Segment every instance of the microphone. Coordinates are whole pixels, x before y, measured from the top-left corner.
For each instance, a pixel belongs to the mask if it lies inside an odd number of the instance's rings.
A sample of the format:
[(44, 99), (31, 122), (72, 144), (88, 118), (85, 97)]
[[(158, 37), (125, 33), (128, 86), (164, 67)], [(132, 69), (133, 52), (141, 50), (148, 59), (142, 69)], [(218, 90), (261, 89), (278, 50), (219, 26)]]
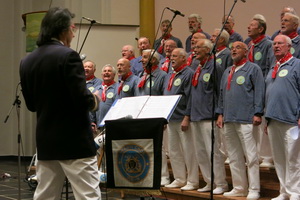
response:
[(82, 61), (86, 59), (87, 55), (86, 57), (86, 54), (82, 54), (81, 53), (80, 58)]
[(186, 16), (184, 14), (177, 10), (167, 7), (166, 8), (174, 13), (174, 14), (179, 15), (183, 17)]
[(86, 17), (83, 16), (82, 18), (86, 20), (91, 22), (92, 23), (96, 23), (101, 24), (101, 23), (93, 19)]

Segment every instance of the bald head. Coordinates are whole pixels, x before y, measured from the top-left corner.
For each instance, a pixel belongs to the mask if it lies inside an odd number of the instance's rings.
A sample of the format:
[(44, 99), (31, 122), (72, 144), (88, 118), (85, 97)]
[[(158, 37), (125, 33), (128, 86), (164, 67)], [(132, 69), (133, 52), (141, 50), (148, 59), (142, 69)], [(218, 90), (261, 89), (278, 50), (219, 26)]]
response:
[(129, 60), (125, 58), (122, 58), (118, 60), (117, 64), (117, 68), (118, 76), (126, 76), (130, 71), (130, 66), (131, 68), (130, 62)]
[(194, 33), (191, 39), (191, 48), (193, 49), (197, 43), (200, 39), (207, 39), (205, 35), (205, 34), (197, 32), (198, 33)]
[(289, 6), (284, 7), (281, 11), (281, 16), (280, 14), (281, 19), (282, 19), (285, 13), (291, 13), (295, 15), (297, 15), (297, 14), (294, 8)]
[(134, 47), (131, 45), (124, 45), (122, 48), (122, 57), (128, 59), (129, 59), (135, 56), (134, 53)]
[(247, 45), (245, 43), (238, 41), (236, 42), (234, 42), (231, 48), (231, 56), (235, 64), (236, 63), (237, 63), (243, 59), (247, 57), (248, 49)]

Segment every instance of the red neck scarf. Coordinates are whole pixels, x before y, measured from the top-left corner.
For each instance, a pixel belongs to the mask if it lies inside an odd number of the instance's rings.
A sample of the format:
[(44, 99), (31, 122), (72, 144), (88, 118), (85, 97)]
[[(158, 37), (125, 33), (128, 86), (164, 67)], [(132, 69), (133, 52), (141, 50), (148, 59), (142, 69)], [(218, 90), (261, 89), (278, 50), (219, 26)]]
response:
[(107, 83), (102, 82), (103, 89), (102, 92), (101, 99), (104, 103), (106, 100), (106, 92), (109, 87), (110, 86), (116, 82), (114, 80), (110, 82), (106, 84)]
[(193, 76), (192, 80), (192, 84), (195, 88), (196, 87), (198, 83), (198, 79), (201, 73), (201, 70), (202, 68), (205, 64), (206, 63), (212, 59), (214, 57), (210, 56), (212, 57), (208, 57), (202, 60), (198, 66)]
[[(150, 74), (150, 70), (146, 69), (148, 70), (144, 70), (144, 74), (139, 84), (138, 83), (138, 88), (143, 88), (145, 84), (147, 79), (147, 75)], [(156, 70), (158, 68), (157, 64), (156, 66), (152, 66), (152, 72)]]
[(277, 60), (276, 64), (273, 69), (272, 74), (272, 78), (275, 79), (279, 68), (281, 64), (282, 64), (289, 60), (293, 57), (291, 53), (289, 51), (287, 54), (278, 61)]
[(264, 35), (262, 35), (258, 37), (255, 39), (251, 40), (248, 46), (249, 48), (248, 56), (248, 60), (251, 62), (254, 62), (254, 46), (259, 43), (267, 36)]
[(132, 72), (131, 71), (129, 72), (125, 75), (121, 77), (121, 81), (119, 86), (118, 89), (118, 93), (119, 95), (123, 87), (123, 83), (127, 80), (128, 77), (132, 75)]
[(217, 52), (219, 52), (225, 49), (226, 48), (225, 44), (224, 46), (221, 46), (216, 49)]
[(165, 41), (171, 37), (173, 35), (170, 34), (165, 35), (161, 40), (161, 43), (157, 51), (158, 53), (162, 54), (164, 49), (164, 45)]
[(190, 66), (192, 63), (193, 59), (195, 56), (195, 52), (191, 52), (191, 53), (187, 59), (187, 66)]
[(183, 65), (182, 65), (179, 67), (175, 69), (174, 70), (170, 78), (168, 83), (168, 87), (167, 90), (170, 91), (172, 87), (173, 83), (173, 81), (176, 75), (188, 65), (185, 64)]
[(161, 70), (166, 71), (164, 72), (168, 72), (170, 60), (168, 57), (166, 57), (164, 62), (162, 66), (161, 65)]
[(167, 34), (162, 38), (165, 40), (169, 39), (172, 35), (171, 34)]
[(133, 56), (131, 56), (128, 60), (130, 61), (136, 58)]
[(96, 77), (93, 75), (89, 76), (91, 77), (86, 78), (86, 82), (87, 81), (91, 80)]
[(233, 28), (229, 33), (229, 35), (232, 35), (234, 32)]
[(231, 81), (234, 73), (235, 73), (235, 71), (236, 67), (240, 66), (246, 63), (247, 61), (247, 59), (245, 58), (239, 61), (240, 62), (234, 63), (234, 64), (231, 69), (228, 77), (227, 84), (227, 90), (230, 90)]
[(288, 35), (287, 35), (291, 40), (298, 36), (298, 34), (295, 30), (295, 32), (293, 32)]

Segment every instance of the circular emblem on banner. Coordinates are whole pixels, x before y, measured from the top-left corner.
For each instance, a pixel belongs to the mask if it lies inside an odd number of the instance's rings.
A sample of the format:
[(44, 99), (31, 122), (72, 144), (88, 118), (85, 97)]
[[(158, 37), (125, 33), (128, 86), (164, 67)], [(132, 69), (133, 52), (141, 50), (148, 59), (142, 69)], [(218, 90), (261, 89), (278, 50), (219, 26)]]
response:
[(222, 64), (222, 60), (223, 59), (219, 58), (215, 60), (217, 61), (216, 62), (220, 64)]
[(113, 98), (114, 95), (113, 92), (110, 92), (105, 96), (110, 99)]
[[(148, 88), (150, 88), (150, 82), (148, 82), (147, 85)], [(152, 83), (151, 87), (155, 86), (154, 85), (154, 81), (152, 81)]]
[(208, 82), (210, 78), (210, 74), (209, 73), (205, 73), (203, 76), (203, 80), (204, 82)]
[(295, 53), (295, 50), (292, 46), (290, 49), (290, 53), (293, 54)]
[(107, 181), (107, 174), (102, 172), (99, 172), (100, 176), (100, 182), (102, 183), (106, 183)]
[(93, 92), (95, 88), (91, 86), (92, 87), (87, 88), (91, 91), (89, 92)]
[(125, 92), (128, 92), (130, 87), (129, 85), (124, 85), (122, 90)]
[(288, 74), (288, 70), (286, 69), (284, 69), (280, 71), (278, 75), (280, 77), (284, 77)]
[(133, 183), (139, 182), (145, 178), (149, 171), (150, 165), (149, 156), (142, 146), (133, 144), (129, 144), (124, 146), (119, 150), (117, 155), (118, 159), (118, 166), (119, 170), (124, 178)]
[(240, 85), (244, 83), (245, 81), (245, 77), (243, 76), (239, 76), (238, 78), (237, 76), (236, 83)]
[(180, 78), (178, 78), (174, 81), (174, 85), (177, 86), (181, 85), (181, 81), (182, 82)]
[(256, 52), (254, 57), (256, 61), (257, 60), (261, 60), (262, 56), (262, 53), (260, 52)]

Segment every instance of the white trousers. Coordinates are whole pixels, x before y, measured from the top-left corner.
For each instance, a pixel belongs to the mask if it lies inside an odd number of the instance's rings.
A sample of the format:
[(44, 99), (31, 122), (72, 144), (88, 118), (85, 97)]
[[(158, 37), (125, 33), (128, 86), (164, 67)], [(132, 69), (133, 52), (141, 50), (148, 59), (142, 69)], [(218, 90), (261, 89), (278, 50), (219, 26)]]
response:
[(257, 148), (259, 157), (261, 161), (265, 161), (271, 163), (272, 161), (272, 154), (269, 140), (268, 136), (264, 133), (264, 128), (266, 124), (266, 121), (264, 117), (262, 119), (262, 123), (258, 126), (254, 126), (253, 129), (253, 134), (257, 144)]
[(36, 190), (34, 194), (34, 200), (60, 200), (60, 198), (63, 187), (65, 176), (67, 176), (72, 188), (76, 200), (81, 200), (83, 199), (88, 200), (100, 200), (101, 198), (100, 187), (99, 189), (100, 178), (98, 172), (97, 161), (96, 157), (91, 157), (87, 158), (70, 160), (52, 160), (46, 161), (42, 160), (38, 160), (37, 165), (37, 178), (38, 184)]
[[(258, 156), (257, 152), (256, 143), (252, 133), (253, 129), (253, 125), (251, 124), (229, 123), (225, 123), (224, 126), (225, 140), (227, 148), (231, 173), (233, 186), (236, 190), (246, 192), (247, 190), (255, 192), (260, 192), (260, 186), (259, 163)], [(248, 174), (249, 188), (248, 186), (246, 168), (245, 161), (245, 157), (248, 168)]]
[[(212, 125), (210, 120), (202, 120), (204, 121), (191, 122), (191, 126), (192, 134), (197, 161), (199, 165), (204, 180), (207, 184), (211, 184), (211, 150), (212, 152), (211, 137)], [(217, 187), (227, 187), (226, 175), (224, 163), (225, 159), (223, 155), (220, 150), (220, 137), (214, 128), (214, 139), (215, 137), (214, 146), (214, 182)]]
[(187, 184), (195, 186), (199, 186), (199, 172), (197, 163), (193, 162), (196, 160), (193, 144), (191, 132), (191, 127), (186, 131), (183, 132), (181, 129), (181, 122), (169, 122), (167, 130), (168, 130), (168, 135), (169, 155), (172, 168), (174, 177), (175, 180), (182, 184)]
[(291, 137), (290, 129), (295, 126), (293, 125), (281, 122), (275, 120), (271, 120), (268, 125), (268, 135), (270, 139), (271, 148), (273, 156), (274, 163), (276, 171), (280, 184), (280, 193), (285, 194), (292, 195), (295, 199), (300, 198), (300, 141), (299, 134), (297, 139)]
[(167, 129), (163, 131), (163, 135), (162, 148), (162, 166), (161, 175), (161, 179), (165, 181), (170, 179), (169, 171), (168, 166), (167, 158), (168, 150), (168, 136)]

